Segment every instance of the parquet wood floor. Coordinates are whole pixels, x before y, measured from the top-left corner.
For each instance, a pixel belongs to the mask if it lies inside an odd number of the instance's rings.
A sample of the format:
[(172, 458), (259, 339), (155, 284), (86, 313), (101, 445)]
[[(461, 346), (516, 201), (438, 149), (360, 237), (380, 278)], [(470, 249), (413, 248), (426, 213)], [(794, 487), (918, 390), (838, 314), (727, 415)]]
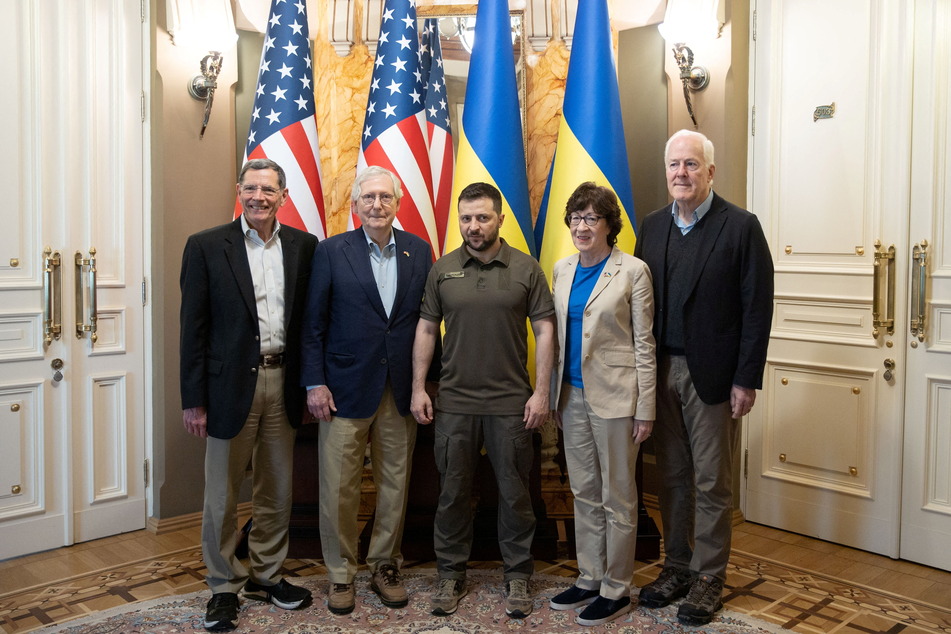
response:
[[(798, 632), (886, 632), (890, 633), (951, 632), (951, 573), (920, 565), (895, 560), (750, 523), (741, 523), (735, 528), (733, 550), (724, 599), (728, 608), (761, 618)], [(0, 562), (0, 627), (5, 632), (25, 632), (123, 604), (153, 598), (204, 590), (198, 527), (159, 535), (141, 531)], [(575, 560), (536, 561), (537, 572), (572, 577), (577, 573)], [(288, 576), (305, 576), (325, 572), (319, 561), (289, 559), (285, 567)], [(659, 569), (657, 562), (638, 562), (634, 581), (638, 587), (653, 579)], [(498, 568), (498, 562), (475, 562), (473, 567)], [(407, 562), (407, 567), (432, 566), (433, 562)]]

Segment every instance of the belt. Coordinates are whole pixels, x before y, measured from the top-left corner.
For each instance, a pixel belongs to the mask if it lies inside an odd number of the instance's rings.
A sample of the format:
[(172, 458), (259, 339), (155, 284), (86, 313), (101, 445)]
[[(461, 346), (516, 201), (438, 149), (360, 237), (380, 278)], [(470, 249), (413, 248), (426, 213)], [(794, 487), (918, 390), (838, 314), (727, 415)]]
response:
[(259, 366), (265, 368), (270, 367), (283, 366), (285, 362), (285, 353), (281, 352), (282, 353), (262, 354), (259, 358)]

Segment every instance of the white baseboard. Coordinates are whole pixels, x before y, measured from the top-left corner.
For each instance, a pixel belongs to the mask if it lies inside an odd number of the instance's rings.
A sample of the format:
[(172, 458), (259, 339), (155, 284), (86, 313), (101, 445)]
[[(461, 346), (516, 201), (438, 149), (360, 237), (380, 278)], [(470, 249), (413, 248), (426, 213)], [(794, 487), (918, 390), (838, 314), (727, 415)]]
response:
[[(193, 528), (201, 526), (202, 512), (196, 512), (167, 518), (161, 518), (149, 517), (147, 522), (146, 529), (155, 534), (160, 535), (180, 530)], [(237, 525), (241, 526), (251, 514), (251, 501), (238, 504), (237, 510), (239, 520)]]

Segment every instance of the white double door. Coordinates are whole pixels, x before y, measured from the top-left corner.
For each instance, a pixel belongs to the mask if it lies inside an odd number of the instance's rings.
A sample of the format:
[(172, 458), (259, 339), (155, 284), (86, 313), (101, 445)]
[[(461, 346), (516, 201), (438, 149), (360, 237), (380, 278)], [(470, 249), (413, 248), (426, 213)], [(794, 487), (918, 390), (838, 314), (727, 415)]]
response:
[(750, 520), (880, 553), (951, 569), (951, 400), (951, 83), (951, 4), (946, 0), (837, 0), (758, 0), (755, 5), (753, 96), (755, 110), (751, 151), (751, 207), (764, 222), (776, 264), (775, 312), (763, 393), (748, 421), (745, 514)]
[(141, 528), (145, 526), (145, 359), (143, 285), (147, 246), (144, 239), (145, 202), (143, 96), (145, 59), (144, 6), (139, 0), (0, 0), (0, 20), (6, 32), (0, 43), (5, 93), (0, 103), (0, 185), (6, 203), (0, 235), (0, 559)]

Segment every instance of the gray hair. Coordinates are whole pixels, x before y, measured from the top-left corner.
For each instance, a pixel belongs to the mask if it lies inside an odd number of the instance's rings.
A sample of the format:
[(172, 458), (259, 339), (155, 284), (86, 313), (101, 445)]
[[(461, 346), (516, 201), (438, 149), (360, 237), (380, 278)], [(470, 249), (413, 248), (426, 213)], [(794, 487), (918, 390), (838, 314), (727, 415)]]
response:
[(356, 203), (360, 196), (363, 183), (370, 179), (384, 175), (390, 178), (392, 182), (395, 201), (398, 203), (402, 196), (402, 190), (399, 178), (393, 173), (385, 168), (378, 166), (369, 166), (356, 177), (351, 194), (351, 202)]
[(714, 147), (712, 142), (704, 135), (698, 132), (685, 129), (681, 129), (670, 137), (665, 145), (664, 156), (664, 162), (666, 163), (668, 159), (670, 146), (674, 140), (683, 137), (692, 137), (701, 140), (704, 161), (707, 166), (715, 165), (714, 160)]
[(244, 176), (250, 170), (261, 170), (270, 169), (276, 172), (278, 177), (278, 183), (279, 189), (283, 191), (286, 187), (286, 176), (283, 168), (273, 160), (264, 158), (264, 159), (251, 159), (245, 163), (240, 171), (238, 179), (238, 184), (243, 183)]

